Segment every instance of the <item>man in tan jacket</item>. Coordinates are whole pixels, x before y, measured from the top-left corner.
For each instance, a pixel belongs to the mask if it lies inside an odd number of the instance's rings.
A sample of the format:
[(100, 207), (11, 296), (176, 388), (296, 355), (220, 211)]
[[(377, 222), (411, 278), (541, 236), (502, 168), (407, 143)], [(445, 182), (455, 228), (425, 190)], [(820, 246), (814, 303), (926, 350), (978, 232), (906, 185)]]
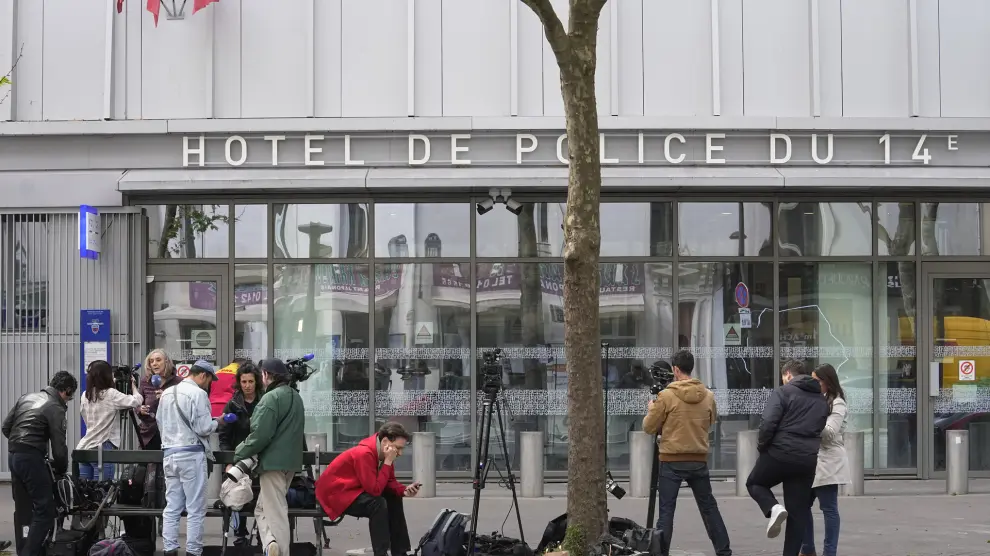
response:
[(712, 491), (707, 461), (709, 452), (709, 432), (717, 417), (714, 395), (703, 383), (691, 376), (694, 368), (694, 357), (688, 350), (679, 350), (671, 360), (675, 380), (648, 404), (648, 412), (643, 422), (643, 430), (649, 434), (658, 434), (660, 467), (658, 483), (659, 501), (657, 529), (662, 531), (661, 555), (667, 556), (670, 549), (677, 497), (681, 483), (685, 481), (692, 490), (708, 534), (717, 556), (731, 556), (729, 537)]

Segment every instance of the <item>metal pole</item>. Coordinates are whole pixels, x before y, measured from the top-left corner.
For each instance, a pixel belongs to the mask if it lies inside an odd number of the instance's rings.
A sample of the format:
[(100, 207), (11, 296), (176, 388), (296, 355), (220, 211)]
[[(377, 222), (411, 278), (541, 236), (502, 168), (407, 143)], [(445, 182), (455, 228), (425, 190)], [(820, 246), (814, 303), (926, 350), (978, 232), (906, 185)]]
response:
[(736, 495), (741, 497), (748, 496), (748, 491), (746, 487), (746, 482), (750, 473), (755, 466), (756, 461), (759, 455), (757, 448), (758, 430), (748, 430), (737, 433), (736, 460)]
[(414, 432), (412, 441), (413, 455), (413, 480), (420, 483), (421, 487), (417, 497), (426, 498), (432, 498), (436, 496), (436, 435), (432, 432)]
[(842, 496), (863, 496), (865, 493), (865, 432), (861, 431), (852, 431), (843, 433), (843, 441), (847, 455), (847, 460), (850, 473), (850, 484), (842, 486), (841, 490)]
[(947, 477), (946, 481), (947, 495), (959, 495), (968, 494), (969, 490), (969, 430), (948, 430), (946, 434), (946, 469)]
[(650, 482), (654, 463), (653, 459), (655, 436), (642, 431), (631, 431), (630, 436), (630, 496), (638, 498), (647, 498), (650, 493)]
[(520, 435), (521, 440), (520, 453), (521, 497), (526, 498), (539, 498), (544, 496), (544, 431), (522, 431)]
[[(211, 508), (213, 504), (219, 498), (221, 489), (223, 470), (224, 466), (220, 464), (213, 464), (213, 471), (208, 480), (207, 487), (207, 496), (208, 504)], [(219, 450), (219, 434), (215, 432), (210, 435), (210, 448), (214, 451)]]

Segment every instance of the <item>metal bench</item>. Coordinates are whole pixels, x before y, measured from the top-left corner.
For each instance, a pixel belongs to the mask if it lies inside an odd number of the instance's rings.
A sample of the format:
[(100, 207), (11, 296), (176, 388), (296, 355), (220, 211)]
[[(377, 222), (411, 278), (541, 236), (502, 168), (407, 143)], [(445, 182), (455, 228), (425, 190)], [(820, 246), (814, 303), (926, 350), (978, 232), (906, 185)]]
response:
[[(162, 464), (163, 452), (159, 450), (119, 450), (105, 451), (101, 448), (97, 450), (74, 450), (72, 454), (72, 476), (79, 478), (79, 463), (96, 464), (101, 471), (103, 463), (111, 463), (117, 465), (157, 463)], [(294, 537), (296, 520), (300, 518), (313, 520), (317, 541), (318, 554), (322, 555), (324, 548), (329, 548), (329, 538), (325, 531), (325, 527), (334, 527), (342, 521), (343, 516), (329, 520), (322, 509), (318, 506), (314, 509), (289, 508), (288, 513), (291, 531)], [(114, 504), (103, 508), (100, 515), (108, 517), (153, 517), (158, 523), (162, 517), (163, 509), (121, 504)], [(320, 469), (330, 463), (339, 454), (331, 452), (303, 452), (303, 466), (316, 466), (314, 478), (318, 478)], [(206, 514), (207, 518), (221, 518), (223, 522), (222, 554), (227, 548), (232, 511), (228, 509), (208, 508)], [(233, 451), (214, 451), (215, 464), (226, 465), (235, 463)], [(253, 517), (253, 512), (240, 511), (241, 517)]]

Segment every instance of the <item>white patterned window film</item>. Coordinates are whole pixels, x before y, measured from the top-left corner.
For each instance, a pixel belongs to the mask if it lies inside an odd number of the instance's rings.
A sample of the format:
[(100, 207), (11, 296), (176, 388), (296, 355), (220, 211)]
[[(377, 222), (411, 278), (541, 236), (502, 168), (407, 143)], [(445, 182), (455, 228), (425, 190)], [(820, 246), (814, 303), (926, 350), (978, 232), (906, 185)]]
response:
[[(542, 430), (547, 434), (546, 470), (566, 471), (568, 438), (567, 407), (567, 362), (564, 348), (563, 297), (563, 265), (555, 263), (478, 263), (477, 268), (477, 324), (479, 359), (474, 365), (480, 370), (482, 353), (499, 347), (502, 351), (500, 380), (505, 387), (504, 398), (511, 419), (506, 419), (509, 456), (517, 460), (518, 432)], [(602, 341), (610, 345), (602, 351), (603, 374), (608, 384), (608, 419), (607, 450), (611, 470), (627, 469), (629, 456), (628, 433), (640, 429), (649, 395), (649, 368), (656, 361), (669, 359), (673, 352), (673, 325), (671, 263), (601, 263), (600, 268), (600, 325)], [(475, 380), (479, 409), (483, 398), (484, 372), (476, 371)]]
[[(379, 424), (389, 421), (399, 422), (410, 432), (433, 432), (436, 437), (436, 466), (439, 471), (470, 471), (472, 450), (470, 403), (471, 381), (471, 336), (470, 265), (466, 263), (378, 264), (376, 273), (383, 288), (375, 300), (374, 317), (376, 363), (374, 373), (376, 418)], [(410, 471), (412, 462), (410, 457), (396, 460), (396, 471)]]
[(784, 263), (779, 266), (779, 320), (781, 363), (791, 359), (805, 360), (812, 368), (829, 363), (835, 368), (845, 393), (849, 413), (846, 430), (865, 432), (865, 468), (873, 468), (873, 333), (872, 266), (868, 263), (837, 262), (833, 263)]
[(880, 403), (877, 434), (880, 444), (878, 468), (913, 468), (917, 466), (917, 425), (918, 366), (916, 340), (918, 317), (917, 306), (919, 294), (916, 276), (916, 265), (914, 261), (902, 262), (881, 263), (877, 286), (880, 292), (879, 301), (879, 332), (880, 366), (878, 387), (880, 391)]
[(394, 295), (398, 289), (397, 281), (387, 274), (371, 278), (368, 264), (341, 263), (337, 264), (279, 264), (274, 267), (273, 285), (274, 297), (274, 356), (286, 360), (312, 353), (314, 357), (310, 363), (318, 372), (299, 386), (305, 404), (307, 417), (307, 432), (327, 433), (329, 449), (338, 451), (353, 446), (369, 435), (369, 297), (369, 288), (374, 288), (376, 298)]

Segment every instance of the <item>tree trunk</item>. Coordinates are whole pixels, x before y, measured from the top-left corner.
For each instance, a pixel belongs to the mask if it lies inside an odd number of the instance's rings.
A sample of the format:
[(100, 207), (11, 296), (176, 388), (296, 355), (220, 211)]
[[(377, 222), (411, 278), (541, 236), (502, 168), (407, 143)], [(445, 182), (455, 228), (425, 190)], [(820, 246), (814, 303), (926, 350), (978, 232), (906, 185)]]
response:
[(605, 482), (606, 465), (604, 447), (605, 436), (599, 314), (600, 199), (601, 175), (597, 105), (595, 91), (597, 21), (591, 26), (576, 26), (572, 10), (569, 59), (560, 65), (561, 84), (566, 116), (569, 158), (568, 192), (564, 231), (564, 293), (565, 349), (568, 371), (568, 515), (568, 540), (564, 546), (572, 555), (585, 554), (588, 548), (599, 540), (607, 519)]

